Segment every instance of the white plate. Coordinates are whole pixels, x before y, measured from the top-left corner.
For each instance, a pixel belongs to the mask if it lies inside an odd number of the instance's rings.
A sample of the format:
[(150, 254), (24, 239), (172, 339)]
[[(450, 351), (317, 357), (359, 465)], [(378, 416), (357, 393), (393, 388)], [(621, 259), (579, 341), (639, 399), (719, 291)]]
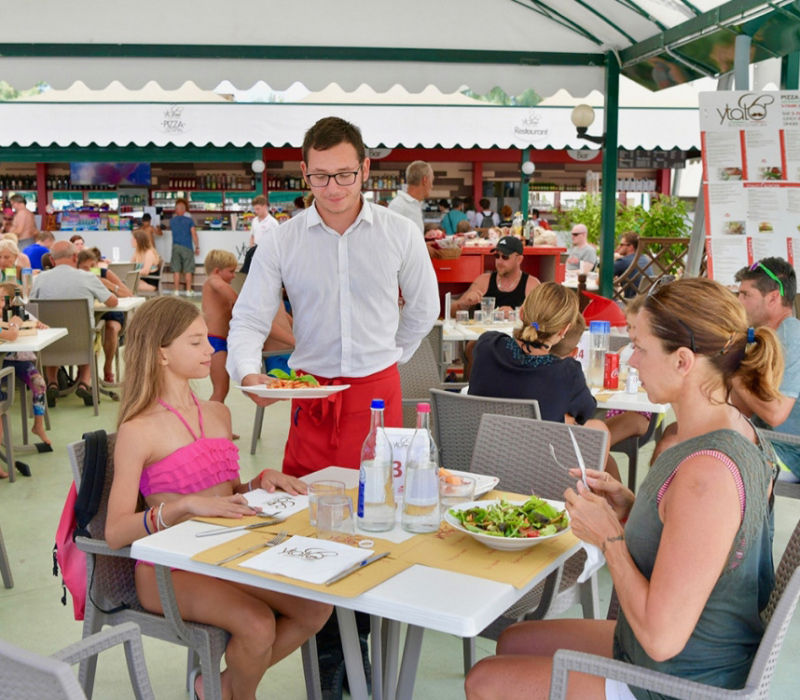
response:
[(305, 388), (270, 388), (266, 385), (256, 385), (252, 386), (238, 386), (234, 387), (246, 393), (250, 393), (263, 398), (286, 399), (292, 398), (305, 399), (324, 398), (341, 391), (348, 389), (351, 385), (342, 385), (320, 386)]
[(499, 478), (485, 475), (481, 475), (467, 472), (448, 469), (447, 472), (454, 476), (461, 477), (468, 477), (476, 480), (475, 499), (486, 494), (497, 486), (499, 482)]
[[(570, 531), (569, 527), (553, 535), (530, 538), (511, 538), (499, 537), (472, 532), (467, 529), (448, 511), (445, 515), (445, 521), (454, 528), (469, 535), (474, 539), (493, 549), (505, 551), (514, 551), (523, 550), (552, 539)], [(493, 504), (499, 503), (499, 499), (484, 501), (475, 501), (462, 504), (450, 510), (468, 510), (474, 507), (481, 507), (485, 508)], [(564, 510), (565, 502), (545, 499), (549, 503), (560, 510)], [(526, 501), (508, 501), (513, 505), (521, 505)]]

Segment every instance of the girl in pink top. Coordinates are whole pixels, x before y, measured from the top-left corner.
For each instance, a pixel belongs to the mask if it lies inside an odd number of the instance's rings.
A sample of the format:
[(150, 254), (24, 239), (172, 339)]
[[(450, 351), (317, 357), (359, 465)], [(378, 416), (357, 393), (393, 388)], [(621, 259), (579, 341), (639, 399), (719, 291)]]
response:
[[(121, 548), (151, 532), (197, 516), (241, 518), (252, 513), (243, 494), (252, 488), (281, 489), (293, 494), (306, 493), (305, 483), (274, 470), (267, 470), (243, 485), (238, 477), (238, 451), (231, 441), (231, 413), (222, 403), (199, 401), (190, 390), (189, 380), (208, 378), (213, 350), (207, 339), (207, 329), (196, 305), (171, 297), (158, 297), (144, 304), (130, 323), (125, 350), (126, 369), (115, 453), (115, 469), (105, 533), (110, 547)], [(175, 569), (172, 576), (179, 607), (184, 618), (222, 628), (232, 634), (226, 650), (227, 669), (222, 674), (223, 699), (255, 700), (257, 686), (267, 669), (297, 648), (320, 629), (331, 613), (331, 606)], [(140, 602), (149, 612), (162, 613), (153, 566), (136, 566), (136, 586)], [(194, 689), (197, 698), (204, 698), (202, 680), (198, 677)], [(138, 506), (140, 495), (144, 498), (145, 511)]]

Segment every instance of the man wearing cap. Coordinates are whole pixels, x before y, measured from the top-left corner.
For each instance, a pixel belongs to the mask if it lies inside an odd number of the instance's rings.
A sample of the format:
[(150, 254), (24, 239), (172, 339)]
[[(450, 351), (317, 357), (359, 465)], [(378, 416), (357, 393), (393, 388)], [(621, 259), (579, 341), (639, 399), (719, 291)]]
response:
[(566, 270), (576, 270), (582, 273), (586, 273), (592, 270), (597, 262), (597, 250), (587, 241), (588, 229), (584, 224), (576, 224), (572, 229), (571, 233), (572, 239), (572, 248), (566, 263)]
[(510, 235), (499, 239), (496, 247), (491, 251), (495, 259), (496, 271), (484, 273), (477, 278), (465, 293), (451, 304), (451, 313), (454, 317), (456, 311), (467, 309), (479, 303), (484, 296), (495, 298), (495, 308), (507, 311), (521, 306), (527, 295), (540, 283), (537, 278), (522, 271), (523, 253), (523, 243), (517, 238)]

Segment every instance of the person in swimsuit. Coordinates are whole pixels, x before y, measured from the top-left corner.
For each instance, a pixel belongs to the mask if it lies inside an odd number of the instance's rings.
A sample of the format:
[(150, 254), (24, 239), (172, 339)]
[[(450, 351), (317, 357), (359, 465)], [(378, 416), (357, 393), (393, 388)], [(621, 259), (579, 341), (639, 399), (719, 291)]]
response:
[[(208, 330), (198, 308), (190, 302), (172, 297), (157, 297), (142, 305), (128, 327), (124, 358), (126, 369), (119, 414), (114, 474), (105, 533), (109, 545), (117, 550), (146, 535), (196, 516), (239, 518), (253, 513), (243, 494), (254, 488), (282, 489), (292, 494), (306, 493), (305, 483), (269, 468), (244, 484), (239, 479), (238, 450), (231, 441), (230, 411), (222, 403), (199, 401), (190, 390), (190, 381), (209, 377), (212, 349), (207, 339)], [(226, 649), (227, 668), (222, 675), (223, 699), (255, 700), (257, 685), (268, 668), (290, 654), (320, 629), (331, 614), (331, 606), (244, 585), (177, 570), (172, 575), (178, 603), (184, 618), (224, 629), (232, 635)], [(137, 592), (143, 608), (162, 614), (154, 566), (138, 565), (135, 574)], [(196, 698), (204, 698), (201, 680), (195, 682)], [(144, 511), (139, 506), (140, 498), (144, 498)]]
[[(560, 620), (519, 623), (508, 628), (498, 640), (497, 655), (480, 661), (466, 677), (466, 698), (546, 698), (549, 689), (553, 655), (557, 649), (571, 649), (600, 655), (716, 687), (742, 688), (765, 628), (760, 616), (774, 585), (770, 505), (776, 457), (767, 440), (729, 401), (733, 379), (738, 378), (763, 400), (777, 396), (783, 368), (780, 344), (771, 328), (749, 328), (743, 308), (725, 287), (708, 279), (696, 278), (652, 286), (631, 332), (635, 347), (630, 366), (637, 368), (651, 401), (671, 404), (678, 418), (679, 443), (662, 454), (649, 472), (636, 495), (605, 473), (589, 470), (588, 489), (580, 482), (565, 494), (572, 530), (581, 539), (602, 548), (621, 607), (619, 620)], [(662, 700), (665, 696), (594, 676), (571, 673), (568, 698), (585, 700), (618, 699)]]

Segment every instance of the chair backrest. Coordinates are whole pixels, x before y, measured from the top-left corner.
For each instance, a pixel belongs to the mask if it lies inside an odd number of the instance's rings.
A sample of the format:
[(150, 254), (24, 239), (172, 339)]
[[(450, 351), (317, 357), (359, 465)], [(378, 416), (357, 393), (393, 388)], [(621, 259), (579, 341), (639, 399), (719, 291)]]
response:
[(679, 278), (685, 270), (686, 264), (686, 256), (690, 240), (689, 238), (649, 237), (640, 237), (638, 243), (635, 255), (629, 268), (615, 280), (614, 299), (625, 302), (633, 295), (646, 291), (652, 284), (664, 275), (674, 275)]
[(94, 363), (94, 337), (93, 322), (86, 299), (37, 299), (39, 320), (52, 327), (67, 327), (68, 335), (40, 351), (42, 366), (83, 365)]
[[(135, 589), (134, 574), (135, 560), (129, 558), (97, 556), (89, 596), (96, 604), (106, 609), (112, 608), (124, 603), (135, 610), (142, 610)], [(108, 434), (107, 445), (108, 452), (105, 479), (102, 495), (97, 513), (87, 528), (92, 538), (98, 540), (104, 540), (109, 497), (114, 474), (114, 452), (116, 440), (116, 433)], [(82, 440), (68, 445), (67, 449), (76, 487), (79, 491), (83, 472), (85, 453), (85, 441)], [(91, 600), (87, 600), (87, 605), (91, 604)]]
[(762, 618), (767, 626), (750, 670), (745, 688), (756, 691), (747, 697), (760, 700), (769, 700), (769, 689), (777, 658), (800, 596), (800, 521), (794, 531), (781, 558), (776, 574), (776, 581), (767, 606), (762, 613)]
[(118, 262), (116, 263), (109, 263), (108, 269), (115, 273), (121, 280), (124, 280), (127, 273), (136, 270), (136, 263), (130, 262), (122, 263)]
[(486, 413), (535, 419), (541, 418), (538, 401), (495, 398), (483, 397), (432, 389), (430, 393), (434, 430), (434, 438), (440, 451), (440, 465), (448, 469), (466, 470), (470, 464), (481, 419)]
[(443, 324), (440, 322), (436, 322), (426, 337), (430, 344), (439, 369), (439, 378), (440, 382), (444, 382), (445, 376), (444, 347), (443, 336)]
[(579, 426), (568, 426), (562, 423), (488, 414), (482, 417), (479, 427), (469, 471), (480, 474), (488, 474), (501, 478), (497, 489), (524, 494), (534, 493), (540, 497), (562, 500), (565, 489), (574, 486), (576, 481), (567, 469), (558, 466), (552, 458), (548, 447), (552, 444), (559, 462), (567, 467), (578, 466), (570, 431), (574, 434), (587, 468), (602, 470), (605, 462), (607, 433)]
[(58, 700), (85, 700), (86, 697), (70, 666), (65, 662), (31, 652), (0, 639), (0, 700), (17, 700), (21, 698), (48, 698)]
[(123, 281), (126, 287), (135, 295), (138, 288), (138, 284), (141, 272), (138, 270), (131, 270), (126, 273)]
[[(439, 368), (428, 337), (422, 339), (420, 346), (407, 363), (399, 365), (402, 396), (404, 400), (411, 400), (428, 401), (430, 389), (440, 385)], [(403, 407), (404, 427), (414, 427), (416, 423), (416, 411), (414, 406), (407, 405)]]
[(0, 415), (8, 413), (14, 401), (15, 376), (13, 367), (7, 367), (0, 370), (0, 388), (5, 396), (0, 402)]

